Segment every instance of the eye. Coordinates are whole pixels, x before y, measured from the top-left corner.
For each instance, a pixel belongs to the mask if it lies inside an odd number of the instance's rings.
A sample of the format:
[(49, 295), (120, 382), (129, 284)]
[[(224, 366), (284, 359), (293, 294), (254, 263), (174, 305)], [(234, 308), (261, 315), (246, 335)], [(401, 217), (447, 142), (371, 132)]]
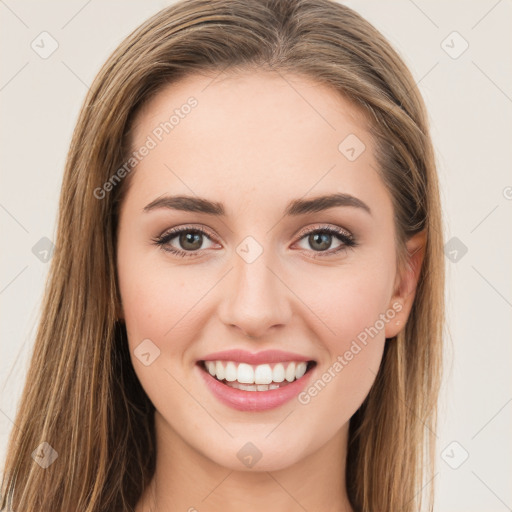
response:
[[(345, 251), (349, 248), (354, 248), (357, 244), (355, 238), (347, 231), (339, 227), (327, 226), (322, 226), (315, 229), (304, 232), (302, 234), (299, 241), (305, 239), (306, 243), (310, 246), (315, 254), (311, 255), (314, 257), (325, 257)], [(330, 250), (325, 250), (330, 248), (333, 241), (333, 237), (337, 239), (340, 243), (340, 245)]]
[[(327, 226), (322, 226), (302, 233), (298, 241), (305, 239), (312, 249), (307, 252), (317, 253), (312, 255), (314, 258), (321, 257), (326, 257), (357, 246), (355, 238), (347, 231), (339, 227)], [(206, 248), (202, 246), (204, 237), (211, 241), (212, 237), (207, 231), (199, 227), (187, 227), (188, 226), (169, 231), (151, 240), (159, 247), (165, 251), (180, 257), (185, 257), (196, 256), (199, 251)], [(332, 245), (333, 237), (341, 242), (339, 246), (330, 250), (326, 250)], [(175, 247), (170, 242), (176, 238), (179, 246)]]
[[(200, 249), (204, 249), (202, 246), (204, 236), (211, 240), (210, 236), (204, 229), (195, 227), (182, 227), (184, 228), (174, 229), (163, 234), (151, 240), (163, 250), (181, 257), (195, 256)], [(169, 243), (176, 238), (181, 249), (174, 247)]]

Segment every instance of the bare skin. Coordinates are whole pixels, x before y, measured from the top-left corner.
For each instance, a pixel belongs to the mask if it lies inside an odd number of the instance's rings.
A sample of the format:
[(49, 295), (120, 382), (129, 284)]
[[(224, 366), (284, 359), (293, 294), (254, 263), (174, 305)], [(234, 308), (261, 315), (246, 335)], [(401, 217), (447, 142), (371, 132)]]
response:
[[(198, 102), (137, 166), (120, 213), (117, 263), (122, 302), (119, 314), (126, 322), (132, 361), (138, 378), (156, 408), (157, 467), (154, 478), (137, 505), (137, 512), (167, 511), (229, 512), (250, 506), (252, 511), (289, 512), (308, 510), (352, 512), (344, 482), (349, 421), (368, 394), (379, 368), (385, 344), (404, 327), (413, 299), (425, 240), (417, 235), (407, 245), (413, 257), (413, 270), (397, 275), (392, 201), (379, 175), (365, 120), (351, 104), (329, 88), (299, 76), (250, 71), (216, 78), (194, 75), (159, 92), (138, 115), (133, 129), (133, 150), (141, 147), (157, 126), (194, 95)], [(269, 411), (238, 411), (220, 402), (203, 383), (196, 361), (213, 352), (237, 347), (253, 352), (269, 349), (292, 351), (317, 361), (311, 383), (330, 371), (331, 380), (305, 404), (295, 399)], [(162, 195), (187, 195), (224, 203), (226, 216), (161, 208), (144, 211), (144, 207)], [(341, 206), (294, 216), (283, 216), (288, 202), (335, 193), (351, 194), (369, 207)], [(201, 235), (196, 250), (183, 245), (178, 234), (165, 246), (193, 254), (182, 258), (164, 250), (152, 240), (176, 227), (204, 228), (208, 235)], [(320, 250), (308, 232), (325, 226), (345, 230), (357, 241), (356, 247), (347, 247), (334, 235), (325, 239), (328, 248)], [(236, 247), (250, 235), (264, 251), (250, 264), (239, 255)], [(364, 143), (366, 149), (352, 161), (337, 147), (351, 133)], [(150, 365), (143, 365), (133, 351), (146, 338), (161, 351)], [(236, 455), (250, 441), (263, 455), (253, 467), (246, 467)], [(373, 325), (381, 328), (352, 358), (344, 357), (360, 334)], [(332, 369), (342, 356), (342, 371)]]

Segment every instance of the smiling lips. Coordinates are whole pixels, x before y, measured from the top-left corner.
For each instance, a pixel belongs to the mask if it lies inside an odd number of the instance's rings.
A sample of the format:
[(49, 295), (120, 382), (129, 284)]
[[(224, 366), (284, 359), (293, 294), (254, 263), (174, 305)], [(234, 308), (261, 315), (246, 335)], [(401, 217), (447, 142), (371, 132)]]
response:
[(311, 369), (316, 365), (316, 361), (300, 355), (281, 351), (265, 351), (255, 354), (240, 350), (231, 350), (208, 355), (205, 359), (196, 362), (207, 385), (214, 395), (223, 403), (238, 410), (249, 411), (256, 411), (270, 409), (283, 404), (298, 394), (305, 385), (311, 373)]
[(255, 353), (235, 349), (211, 354), (201, 361), (204, 367), (212, 376), (230, 386), (249, 391), (262, 391), (270, 389), (276, 389), (302, 377), (306, 372), (309, 364), (315, 362), (301, 355), (277, 350), (268, 350)]

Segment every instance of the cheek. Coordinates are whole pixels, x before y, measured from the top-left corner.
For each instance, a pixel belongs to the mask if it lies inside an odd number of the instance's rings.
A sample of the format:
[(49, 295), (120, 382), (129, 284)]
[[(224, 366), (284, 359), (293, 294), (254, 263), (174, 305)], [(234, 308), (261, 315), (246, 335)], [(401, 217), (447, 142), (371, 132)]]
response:
[(324, 341), (329, 340), (327, 344), (332, 357), (347, 350), (352, 340), (359, 339), (364, 339), (364, 333), (371, 331), (373, 337), (384, 337), (384, 326), (381, 315), (385, 315), (388, 307), (391, 294), (391, 284), (393, 276), (390, 268), (381, 263), (375, 262), (370, 265), (340, 267), (339, 272), (333, 272), (327, 281), (314, 276), (302, 280), (301, 295), (306, 303), (326, 327), (323, 331), (325, 335)]
[(190, 335), (191, 325), (198, 329), (199, 325), (196, 313), (202, 309), (198, 304), (208, 288), (208, 275), (196, 269), (193, 265), (186, 267), (173, 266), (165, 262), (161, 255), (151, 250), (146, 254), (134, 252), (121, 254), (122, 246), (120, 242), (120, 254), (118, 261), (120, 291), (124, 315), (130, 343), (132, 347), (144, 339), (149, 338), (163, 351), (179, 350), (179, 340), (186, 340)]
[[(330, 291), (321, 302), (318, 298), (318, 293), (310, 295), (311, 300), (317, 296), (315, 313), (325, 322), (329, 329), (320, 328), (325, 334), (321, 339), (322, 347), (327, 354), (327, 358), (321, 361), (321, 366), (315, 378), (299, 399), (308, 412), (306, 420), (311, 429), (329, 430), (331, 435), (355, 413), (367, 396), (378, 372), (385, 344), (384, 323), (380, 315), (385, 314), (389, 299), (389, 289), (390, 278), (383, 267), (375, 264), (373, 272), (370, 268), (358, 273), (354, 267), (350, 271), (339, 273), (338, 285), (331, 285)], [(327, 426), (320, 418), (325, 418), (325, 409), (330, 411), (330, 422)]]
[[(170, 396), (180, 398), (182, 391), (181, 386), (172, 378), (171, 374), (181, 380), (176, 369), (183, 364), (190, 338), (195, 336), (196, 330), (200, 328), (195, 320), (193, 305), (200, 300), (199, 277), (197, 282), (190, 282), (178, 267), (171, 267), (155, 260), (151, 251), (145, 252), (132, 251), (122, 253), (123, 245), (120, 241), (118, 262), (119, 284), (131, 360), (138, 379), (153, 403), (164, 411)], [(151, 360), (147, 366), (137, 355), (149, 351)]]
[(376, 326), (378, 330), (383, 332), (382, 327), (377, 321), (380, 314), (384, 313), (389, 300), (388, 280), (382, 274), (367, 272), (346, 277), (344, 284), (338, 295), (338, 304), (333, 304), (331, 313), (333, 318), (337, 319), (336, 330), (343, 340), (362, 338), (361, 334), (365, 332), (372, 327)]
[(326, 357), (322, 359), (313, 395), (304, 397), (304, 401), (311, 400), (312, 410), (318, 407), (318, 415), (322, 407), (333, 406), (341, 415), (337, 420), (346, 421), (357, 410), (369, 392), (379, 368), (385, 344), (385, 330), (386, 322), (393, 321), (394, 311), (388, 311), (394, 277), (392, 252), (388, 258), (381, 252), (381, 257), (358, 261), (357, 264), (340, 266), (337, 272), (333, 272), (330, 280), (318, 279), (318, 275), (302, 280), (301, 292), (305, 302), (322, 322), (323, 325), (312, 319), (319, 328), (318, 333), (323, 333), (319, 339)]

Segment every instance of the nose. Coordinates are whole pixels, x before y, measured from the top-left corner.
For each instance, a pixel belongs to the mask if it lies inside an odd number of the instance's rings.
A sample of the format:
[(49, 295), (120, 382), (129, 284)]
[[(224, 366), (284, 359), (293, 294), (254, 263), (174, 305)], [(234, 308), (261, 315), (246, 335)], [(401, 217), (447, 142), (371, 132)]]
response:
[(228, 328), (239, 330), (246, 336), (250, 338), (264, 338), (271, 330), (288, 324), (291, 316), (291, 307), (290, 300), (292, 293), (286, 285), (278, 269), (273, 269), (277, 266), (268, 260), (265, 250), (255, 261), (248, 263), (237, 254), (233, 255), (235, 268), (231, 271), (227, 277), (222, 294), (223, 298), (219, 306), (218, 313), (221, 320)]

